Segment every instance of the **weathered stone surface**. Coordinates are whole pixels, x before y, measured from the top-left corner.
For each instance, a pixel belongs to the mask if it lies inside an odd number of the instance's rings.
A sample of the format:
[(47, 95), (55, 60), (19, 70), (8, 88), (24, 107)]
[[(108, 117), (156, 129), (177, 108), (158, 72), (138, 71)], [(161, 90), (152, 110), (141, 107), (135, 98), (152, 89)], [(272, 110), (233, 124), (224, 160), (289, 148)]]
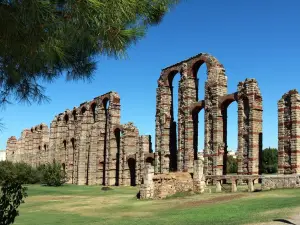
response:
[[(238, 103), (238, 111), (239, 117), (238, 121), (239, 131), (238, 147), (239, 157), (239, 174), (255, 175), (260, 173), (260, 163), (262, 147), (262, 98), (256, 79), (247, 79), (243, 82), (239, 82), (237, 92), (230, 94), (227, 93), (227, 78), (223, 65), (214, 57), (206, 53), (202, 53), (193, 57), (166, 68), (162, 70), (161, 75), (158, 80), (158, 85), (156, 99), (156, 150), (159, 155), (155, 170), (160, 173), (165, 173), (177, 171), (193, 172), (194, 160), (198, 159), (198, 114), (201, 110), (205, 110), (205, 126), (204, 149), (204, 173), (207, 175), (222, 175), (226, 174), (227, 149), (227, 109), (230, 104), (235, 101)], [(205, 97), (202, 101), (198, 99), (198, 92), (204, 90), (198, 90), (198, 82), (197, 73), (200, 67), (204, 62), (207, 67), (207, 78), (205, 84)], [(178, 72), (181, 78), (179, 82), (178, 101), (178, 109), (173, 108), (173, 86), (172, 82), (174, 77)], [(178, 110), (178, 121), (174, 120), (174, 110)]]
[(203, 174), (203, 161), (198, 159), (195, 163), (194, 172), (191, 174), (187, 172), (179, 172), (169, 173), (161, 174), (163, 173), (154, 174), (154, 167), (150, 164), (146, 165), (143, 172), (143, 176), (142, 183), (140, 187), (140, 199), (160, 199), (168, 197), (166, 196), (171, 196), (177, 193), (193, 192), (194, 193), (203, 193), (205, 186), (205, 178)]
[(55, 161), (61, 163), (62, 167), (68, 174), (69, 183), (83, 185), (93, 185), (97, 184), (110, 185), (136, 185), (141, 183), (141, 172), (146, 162), (154, 162), (154, 155), (152, 154), (151, 137), (148, 135), (139, 136), (139, 132), (132, 122), (122, 125), (120, 123), (120, 98), (118, 94), (114, 92), (110, 92), (101, 96), (95, 98), (91, 101), (82, 103), (79, 107), (74, 107), (72, 111), (68, 110), (55, 116), (50, 126), (50, 133), (47, 125), (41, 124), (30, 129), (25, 129), (22, 133), (21, 137), (18, 141), (15, 137), (11, 137), (7, 143), (7, 160), (15, 162), (23, 161), (33, 166), (37, 166), (44, 163)]
[(285, 188), (300, 188), (300, 175), (280, 175), (276, 176), (267, 176), (262, 178), (262, 190), (278, 189)]
[(291, 90), (282, 96), (282, 97), (278, 102), (278, 174), (300, 174), (300, 96), (297, 90)]

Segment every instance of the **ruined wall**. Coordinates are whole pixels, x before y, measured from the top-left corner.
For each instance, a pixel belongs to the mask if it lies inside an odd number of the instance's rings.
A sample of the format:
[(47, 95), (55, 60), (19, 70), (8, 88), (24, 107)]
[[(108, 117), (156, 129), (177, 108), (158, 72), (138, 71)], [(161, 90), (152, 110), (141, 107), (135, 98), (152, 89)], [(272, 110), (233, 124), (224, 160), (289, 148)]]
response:
[(262, 177), (262, 190), (278, 189), (287, 188), (300, 188), (300, 176), (298, 175), (279, 175), (277, 176), (266, 176)]
[(35, 167), (41, 164), (44, 164), (48, 159), (47, 151), (49, 143), (49, 131), (48, 126), (44, 124), (40, 124), (30, 129), (26, 129), (22, 131), (21, 136), (18, 140), (14, 136), (8, 139), (7, 144), (7, 153), (6, 151), (8, 161), (17, 162), (24, 162), (30, 165)]
[(150, 164), (146, 165), (143, 171), (143, 177), (142, 182), (140, 188), (140, 199), (160, 199), (168, 197), (166, 196), (171, 196), (177, 193), (191, 192), (198, 193), (203, 193), (205, 186), (205, 177), (203, 173), (203, 160), (195, 160), (194, 165), (194, 169), (193, 173), (183, 172), (174, 172), (162, 174), (161, 173), (155, 174), (153, 166)]
[(278, 103), (278, 174), (289, 174), (300, 173), (300, 96), (297, 90), (291, 90), (282, 96)]
[[(198, 126), (198, 115), (192, 115), (190, 110), (193, 105), (198, 102), (198, 83), (197, 72), (202, 64), (206, 62), (207, 68), (207, 77), (205, 95), (204, 101), (206, 106), (205, 119), (205, 170), (211, 170), (214, 173), (220, 173), (219, 168), (217, 148), (221, 135), (218, 130), (223, 127), (222, 120), (217, 119), (219, 115), (218, 108), (218, 98), (227, 94), (227, 80), (224, 67), (219, 63), (217, 59), (210, 55), (202, 53), (198, 55), (169, 67), (163, 70), (158, 81), (156, 112), (156, 151), (160, 153), (159, 160), (159, 172), (164, 173), (171, 171), (186, 171), (193, 172), (193, 165), (194, 159), (197, 159), (196, 139)], [(172, 82), (174, 77), (179, 72), (181, 77), (179, 84), (178, 105), (178, 121), (174, 121), (174, 114), (173, 99), (173, 86)], [(208, 169), (208, 157), (214, 157), (214, 164), (211, 164), (210, 169)]]
[[(29, 129), (24, 130), (19, 141), (14, 137), (10, 138), (7, 143), (7, 152), (8, 160), (16, 162), (22, 161), (34, 166), (54, 161), (59, 162), (69, 178), (68, 183), (83, 185), (93, 185), (97, 184), (108, 185), (136, 185), (141, 183), (141, 172), (148, 158), (147, 154), (151, 154), (152, 148), (151, 137), (146, 135), (140, 136), (137, 128), (131, 122), (120, 126), (120, 98), (118, 94), (114, 92), (110, 92), (95, 98), (91, 101), (82, 103), (78, 106), (57, 115), (51, 123), (50, 128), (50, 134), (48, 128), (44, 123)], [(152, 155), (150, 160), (154, 161), (154, 156)]]
[(257, 81), (254, 79), (247, 79), (243, 82), (240, 82), (238, 86), (238, 174), (252, 175), (256, 175), (261, 173), (260, 163), (261, 159), (262, 147), (262, 97), (258, 85)]

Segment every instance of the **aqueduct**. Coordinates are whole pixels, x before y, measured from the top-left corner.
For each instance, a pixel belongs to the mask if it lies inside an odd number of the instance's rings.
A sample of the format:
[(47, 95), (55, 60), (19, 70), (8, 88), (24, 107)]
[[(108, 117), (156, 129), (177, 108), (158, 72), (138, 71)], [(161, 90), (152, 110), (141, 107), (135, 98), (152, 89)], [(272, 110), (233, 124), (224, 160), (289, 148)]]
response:
[[(226, 175), (227, 138), (227, 108), (232, 102), (236, 101), (238, 105), (238, 173), (242, 174), (255, 175), (260, 173), (259, 162), (262, 149), (262, 97), (257, 83), (255, 79), (248, 79), (238, 84), (237, 92), (230, 94), (227, 93), (227, 79), (223, 65), (214, 57), (208, 54), (201, 54), (183, 61), (167, 68), (163, 69), (160, 77), (158, 81), (156, 113), (156, 150), (159, 154), (159, 171), (163, 173), (171, 171), (193, 171), (193, 162), (197, 159), (198, 143), (198, 114), (201, 110), (205, 110), (204, 164), (204, 169), (206, 174), (211, 175)], [(205, 83), (205, 95), (204, 99), (198, 99), (198, 82), (197, 73), (200, 67), (204, 62), (207, 66), (207, 79)], [(178, 109), (173, 109), (173, 89), (172, 82), (173, 78), (179, 72), (181, 76), (179, 84), (178, 103)], [(178, 110), (178, 121), (174, 121), (174, 110)]]
[(153, 162), (154, 158), (151, 145), (151, 137), (148, 135), (139, 135), (138, 129), (130, 122), (124, 125), (120, 124), (120, 96), (115, 92), (109, 92), (90, 101), (82, 103), (79, 107), (64, 111), (55, 117), (50, 126), (50, 131), (45, 123), (23, 131), (20, 139), (18, 140), (14, 137), (10, 138), (7, 143), (7, 156), (8, 160), (16, 162), (22, 161), (34, 166), (54, 161), (61, 163), (62, 167), (67, 173), (69, 179), (68, 183), (83, 185), (83, 184), (90, 185), (98, 184), (105, 185), (135, 185), (140, 183), (141, 175), (141, 171), (146, 162)]
[[(223, 181), (231, 180), (232, 191), (237, 191), (237, 180), (248, 182), (249, 192), (254, 190), (253, 181), (260, 179), (264, 188), (300, 187), (300, 95), (296, 90), (292, 90), (283, 95), (278, 104), (278, 176), (267, 177), (262, 174), (262, 112), (262, 96), (256, 79), (248, 79), (238, 84), (235, 93), (227, 93), (227, 78), (224, 67), (215, 57), (205, 53), (201, 53), (162, 70), (158, 83), (156, 101), (155, 153), (152, 152), (150, 135), (140, 135), (138, 130), (133, 123), (121, 124), (120, 119), (121, 112), (120, 97), (116, 92), (110, 92), (57, 115), (52, 122), (49, 129), (46, 124), (41, 124), (29, 129), (25, 129), (18, 140), (13, 136), (8, 140), (6, 153), (8, 160), (16, 162), (23, 161), (33, 166), (54, 161), (59, 161), (69, 177), (69, 183), (75, 184), (126, 185), (140, 185), (141, 198), (159, 198), (181, 191), (191, 190), (202, 193), (206, 182), (209, 178), (217, 185), (216, 190), (221, 192), (221, 185)], [(237, 158), (238, 170), (236, 175), (226, 175), (227, 147), (227, 109), (233, 102), (237, 102), (238, 122), (238, 154)], [(199, 113), (204, 110), (204, 148), (203, 161), (198, 154)], [(199, 87), (198, 71), (204, 63), (207, 68), (203, 99), (198, 99)], [(180, 76), (178, 92), (178, 108), (174, 108), (174, 100), (173, 79), (178, 72)], [(178, 120), (175, 119), (175, 110), (178, 110)]]

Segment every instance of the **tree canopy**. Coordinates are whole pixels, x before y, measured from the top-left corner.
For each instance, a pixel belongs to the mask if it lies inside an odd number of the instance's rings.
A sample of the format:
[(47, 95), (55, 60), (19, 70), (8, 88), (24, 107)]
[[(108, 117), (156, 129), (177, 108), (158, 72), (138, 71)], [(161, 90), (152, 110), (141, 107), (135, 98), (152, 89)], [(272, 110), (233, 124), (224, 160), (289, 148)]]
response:
[(262, 162), (263, 172), (266, 173), (277, 173), (278, 167), (278, 150), (275, 148), (267, 148), (263, 150), (262, 155)]
[(144, 36), (148, 27), (154, 25), (159, 24), (166, 13), (179, 0), (50, 0), (0, 0), (0, 103), (9, 102), (13, 98), (18, 101), (41, 101), (47, 99), (44, 93), (44, 88), (41, 84), (45, 81), (50, 82), (65, 73), (67, 80), (90, 79), (94, 70), (97, 56), (101, 55), (116, 57), (124, 56), (128, 47)]

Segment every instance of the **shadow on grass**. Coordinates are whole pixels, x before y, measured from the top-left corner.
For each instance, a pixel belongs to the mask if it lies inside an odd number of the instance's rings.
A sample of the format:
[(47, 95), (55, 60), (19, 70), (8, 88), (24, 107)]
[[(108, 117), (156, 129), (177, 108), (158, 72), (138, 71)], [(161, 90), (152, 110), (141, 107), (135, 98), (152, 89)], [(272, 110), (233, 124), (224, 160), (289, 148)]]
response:
[(287, 220), (283, 219), (276, 219), (272, 221), (277, 222), (281, 222), (286, 224), (295, 225), (297, 225)]

